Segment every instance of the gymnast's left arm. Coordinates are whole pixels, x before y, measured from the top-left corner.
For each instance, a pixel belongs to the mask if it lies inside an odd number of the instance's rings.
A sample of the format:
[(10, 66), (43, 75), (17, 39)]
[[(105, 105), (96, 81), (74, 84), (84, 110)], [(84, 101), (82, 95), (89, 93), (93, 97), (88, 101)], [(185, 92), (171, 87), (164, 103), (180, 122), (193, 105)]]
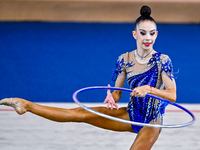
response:
[(170, 77), (166, 74), (164, 74), (163, 73), (162, 78), (165, 88), (164, 90), (157, 89), (152, 87), (149, 88), (150, 93), (148, 93), (156, 96), (161, 97), (165, 99), (169, 100), (173, 102), (177, 101), (176, 100), (177, 95), (176, 94), (176, 83), (174, 78), (168, 78)]
[(145, 97), (146, 94), (149, 94), (157, 96), (171, 101), (174, 102), (176, 101), (176, 87), (175, 78), (171, 79), (165, 74), (162, 75), (164, 85), (165, 87), (165, 89), (163, 90), (152, 87), (148, 85), (145, 85), (135, 88), (131, 94), (130, 94), (131, 96), (140, 97)]
[(173, 73), (173, 67), (171, 59), (166, 55), (165, 54), (161, 61), (162, 62), (161, 73), (161, 77), (165, 88), (164, 90), (158, 89), (152, 87), (151, 89), (150, 87), (150, 94), (169, 100), (173, 102), (177, 101), (176, 100), (177, 95), (176, 94), (176, 84), (175, 79)]
[(162, 79), (165, 89), (159, 89), (152, 87), (148, 85), (145, 85), (135, 88), (131, 94), (131, 96), (142, 97), (143, 97), (147, 94), (151, 94), (171, 101), (174, 102), (176, 101), (176, 84), (173, 73), (173, 68), (172, 63), (169, 57), (168, 56), (164, 56), (166, 57), (163, 57), (162, 64), (161, 75)]

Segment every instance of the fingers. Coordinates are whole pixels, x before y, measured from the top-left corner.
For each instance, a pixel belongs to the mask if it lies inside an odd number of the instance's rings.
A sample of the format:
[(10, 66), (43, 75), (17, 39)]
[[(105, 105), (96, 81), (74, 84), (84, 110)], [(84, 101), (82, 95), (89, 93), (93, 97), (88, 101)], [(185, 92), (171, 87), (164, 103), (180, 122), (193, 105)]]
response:
[(130, 93), (130, 96), (138, 97), (135, 95), (137, 95), (136, 92), (136, 88)]
[(147, 93), (147, 92), (143, 90), (140, 88), (136, 88), (133, 90), (134, 91), (130, 93), (130, 96), (139, 97), (145, 97)]
[(119, 109), (117, 105), (115, 103), (114, 105), (118, 111), (118, 109)]
[(108, 101), (107, 108), (111, 107), (110, 106), (110, 101)]
[(135, 96), (135, 92), (134, 91), (130, 93), (130, 96)]
[[(117, 105), (115, 103), (111, 103), (110, 100), (107, 105), (108, 110), (109, 109), (109, 107), (112, 111), (115, 106), (117, 110), (119, 109)], [(110, 106), (111, 106), (112, 107), (110, 107)]]
[(113, 110), (113, 104), (111, 104), (111, 110)]
[[(115, 106), (117, 110), (119, 109), (115, 102), (114, 98), (112, 96), (112, 92), (111, 94), (110, 89), (108, 89), (107, 92), (107, 96), (103, 103), (104, 103), (104, 104), (108, 102), (107, 106), (108, 110), (110, 107), (112, 111)], [(111, 87), (109, 83), (108, 86), (109, 87)]]
[(109, 98), (106, 98), (103, 103), (105, 103), (103, 104), (107, 103), (108, 99)]
[(104, 104), (108, 102), (107, 107), (108, 108), (110, 108), (111, 105), (111, 111), (114, 107), (115, 106), (118, 111), (118, 107), (115, 102), (113, 98), (114, 97), (108, 97), (104, 100), (103, 104), (104, 102)]
[(113, 108), (113, 104), (115, 106), (116, 105), (114, 101), (114, 104), (113, 101), (108, 99), (107, 102), (108, 102), (107, 107), (109, 109), (111, 105), (111, 111)]

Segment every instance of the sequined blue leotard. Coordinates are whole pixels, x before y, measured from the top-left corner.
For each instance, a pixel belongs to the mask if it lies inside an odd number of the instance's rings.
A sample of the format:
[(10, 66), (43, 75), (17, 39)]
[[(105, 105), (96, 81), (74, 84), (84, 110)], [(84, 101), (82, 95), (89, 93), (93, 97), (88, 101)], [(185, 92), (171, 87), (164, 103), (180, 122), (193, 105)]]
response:
[[(173, 76), (173, 68), (172, 63), (169, 57), (166, 55), (159, 53), (154, 53), (151, 58), (147, 64), (140, 65), (133, 56), (131, 60), (128, 60), (132, 57), (129, 55), (135, 55), (133, 54), (135, 53), (131, 52), (130, 53), (126, 53), (121, 55), (117, 61), (116, 68), (113, 75), (113, 80), (116, 81), (116, 80), (120, 75), (123, 71), (126, 74), (127, 78), (128, 85), (129, 85), (131, 89), (144, 85), (148, 85), (154, 87), (158, 89), (164, 89), (164, 87), (162, 79), (162, 75), (163, 73), (167, 74), (170, 79), (172, 80)], [(148, 123), (153, 120), (154, 121), (163, 116), (167, 103), (162, 101), (159, 101), (155, 99), (148, 97), (130, 97), (130, 99), (127, 107), (127, 111), (129, 115), (130, 120), (136, 122)], [(142, 127), (142, 126), (131, 125), (135, 133), (138, 133)]]

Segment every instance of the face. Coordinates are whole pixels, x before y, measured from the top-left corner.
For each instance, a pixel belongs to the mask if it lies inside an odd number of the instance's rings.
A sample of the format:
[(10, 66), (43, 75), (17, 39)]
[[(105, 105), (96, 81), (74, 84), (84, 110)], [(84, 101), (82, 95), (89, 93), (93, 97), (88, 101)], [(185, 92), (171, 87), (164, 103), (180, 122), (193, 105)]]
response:
[(153, 44), (154, 44), (157, 37), (158, 32), (157, 29), (156, 24), (154, 22), (147, 20), (143, 21), (141, 21), (136, 27), (136, 31), (133, 31), (133, 35), (137, 42), (137, 48), (139, 49), (148, 50), (152, 50), (153, 48)]

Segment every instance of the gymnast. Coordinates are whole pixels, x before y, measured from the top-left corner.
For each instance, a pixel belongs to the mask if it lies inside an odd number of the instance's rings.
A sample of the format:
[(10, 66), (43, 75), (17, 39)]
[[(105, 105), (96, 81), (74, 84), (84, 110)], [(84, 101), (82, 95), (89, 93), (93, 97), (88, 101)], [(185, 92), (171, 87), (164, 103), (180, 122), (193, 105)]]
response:
[[(119, 56), (114, 73), (112, 78), (115, 83), (115, 87), (123, 88), (126, 78), (131, 89), (133, 90), (130, 94), (130, 99), (127, 107), (118, 108), (117, 103), (120, 99), (123, 91), (115, 90), (112, 92), (107, 89), (107, 96), (104, 101), (104, 103), (108, 103), (106, 107), (92, 107), (92, 109), (105, 114), (127, 120), (144, 123), (155, 124), (162, 124), (163, 116), (167, 103), (145, 96), (147, 94), (154, 95), (175, 102), (176, 100), (176, 85), (173, 73), (173, 68), (172, 63), (168, 55), (162, 54), (154, 50), (153, 47), (158, 34), (157, 27), (155, 20), (150, 15), (152, 10), (147, 6), (143, 6), (140, 11), (141, 16), (135, 21), (135, 31), (131, 31), (136, 41), (137, 49), (130, 52), (127, 52)], [(136, 138), (129, 150), (150, 150), (158, 138), (161, 131), (161, 128), (146, 127), (127, 124), (104, 118), (87, 111), (81, 107), (70, 109), (65, 109), (45, 106), (37, 104), (21, 98), (5, 98), (0, 101), (0, 105), (5, 105), (13, 107), (17, 113), (21, 115), (27, 112), (30, 112), (34, 114), (56, 122), (81, 122), (90, 124), (100, 128), (115, 131), (124, 132), (126, 131), (137, 134)]]

